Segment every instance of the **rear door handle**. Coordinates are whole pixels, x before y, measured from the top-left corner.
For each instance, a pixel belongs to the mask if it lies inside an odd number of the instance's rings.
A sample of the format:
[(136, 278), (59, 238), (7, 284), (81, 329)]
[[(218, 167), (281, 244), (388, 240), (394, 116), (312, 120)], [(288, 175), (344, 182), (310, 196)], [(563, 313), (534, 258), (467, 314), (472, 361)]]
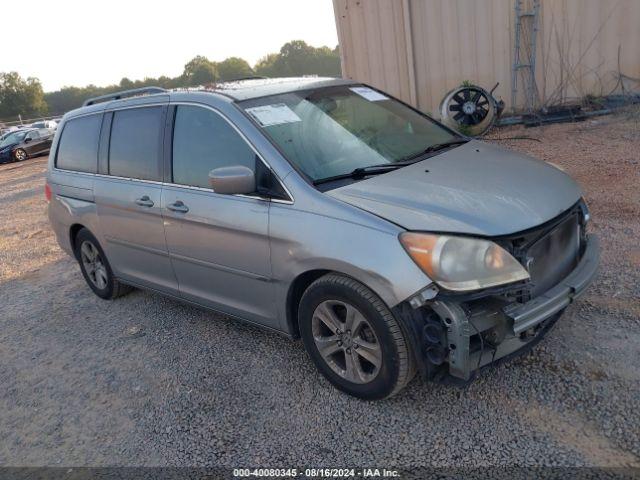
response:
[(150, 197), (146, 195), (142, 197), (135, 200), (135, 203), (140, 206), (147, 207), (152, 207), (154, 206), (154, 202), (149, 198)]
[(172, 211), (176, 212), (185, 213), (189, 211), (189, 208), (181, 201), (179, 200), (175, 202), (175, 203), (167, 205), (167, 208)]

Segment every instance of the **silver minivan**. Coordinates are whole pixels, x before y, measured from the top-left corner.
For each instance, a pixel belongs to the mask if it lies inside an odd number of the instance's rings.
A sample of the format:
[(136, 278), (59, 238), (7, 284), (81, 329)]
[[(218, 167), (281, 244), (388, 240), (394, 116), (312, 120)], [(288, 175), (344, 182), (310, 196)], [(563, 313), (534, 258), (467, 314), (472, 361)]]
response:
[[(152, 87), (91, 99), (81, 108), (65, 115), (56, 133), (48, 165), (46, 189), (50, 220), (61, 248), (77, 259), (88, 286), (101, 298), (114, 299), (138, 286), (301, 338), (312, 360), (333, 386), (364, 399), (381, 399), (399, 392), (417, 373), (437, 382), (469, 383), (483, 367), (529, 349), (552, 327), (566, 307), (582, 293), (595, 276), (599, 258), (598, 240), (588, 233), (589, 213), (578, 186), (567, 174), (552, 165), (481, 142), (465, 138), (390, 95), (360, 83), (340, 79), (296, 78), (230, 82), (206, 89), (169, 91)], [(468, 108), (487, 109), (470, 98)]]

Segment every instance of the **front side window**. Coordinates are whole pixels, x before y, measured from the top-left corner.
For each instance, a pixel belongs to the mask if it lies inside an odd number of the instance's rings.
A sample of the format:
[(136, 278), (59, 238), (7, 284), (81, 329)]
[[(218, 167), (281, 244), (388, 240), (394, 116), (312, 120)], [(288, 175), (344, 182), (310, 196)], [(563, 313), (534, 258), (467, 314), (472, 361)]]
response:
[(209, 188), (208, 177), (210, 171), (216, 168), (228, 166), (244, 166), (255, 169), (256, 155), (246, 142), (229, 123), (218, 114), (211, 110), (195, 106), (179, 105), (175, 117), (173, 141), (173, 183), (190, 186)]
[(240, 104), (256, 121), (290, 161), (314, 181), (347, 174), (358, 168), (406, 161), (425, 151), (428, 147), (459, 139), (440, 125), (399, 102), (367, 87), (359, 86), (343, 86), (296, 92), (245, 101)]
[(131, 108), (114, 112), (111, 131), (109, 154), (109, 174), (116, 176), (138, 179), (161, 181), (161, 145), (163, 126), (163, 107), (153, 107)]
[(56, 166), (62, 169), (92, 173), (97, 173), (97, 166), (98, 146), (102, 117), (101, 113), (72, 119), (65, 123), (59, 142), (56, 158)]

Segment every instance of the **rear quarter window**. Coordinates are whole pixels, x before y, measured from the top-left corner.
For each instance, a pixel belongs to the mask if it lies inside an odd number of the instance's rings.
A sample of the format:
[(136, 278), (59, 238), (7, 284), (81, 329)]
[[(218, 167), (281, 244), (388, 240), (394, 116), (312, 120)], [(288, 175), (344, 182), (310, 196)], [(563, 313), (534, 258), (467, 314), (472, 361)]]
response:
[(112, 122), (109, 155), (109, 174), (116, 176), (146, 180), (161, 181), (161, 146), (163, 122), (163, 107), (141, 107), (115, 111)]
[(98, 148), (100, 129), (102, 118), (102, 114), (97, 114), (88, 116), (72, 119), (65, 123), (59, 142), (56, 157), (56, 166), (61, 169), (92, 173), (97, 173), (97, 166)]

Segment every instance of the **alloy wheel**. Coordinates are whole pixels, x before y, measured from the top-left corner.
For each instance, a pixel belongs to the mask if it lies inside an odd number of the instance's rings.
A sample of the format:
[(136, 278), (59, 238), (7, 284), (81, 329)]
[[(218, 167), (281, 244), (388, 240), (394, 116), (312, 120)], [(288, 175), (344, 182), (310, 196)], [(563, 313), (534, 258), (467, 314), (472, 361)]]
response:
[(80, 250), (81, 261), (89, 279), (95, 287), (101, 290), (105, 289), (107, 287), (108, 277), (108, 273), (104, 262), (97, 247), (91, 242), (85, 240), (82, 244)]
[(320, 354), (328, 366), (338, 375), (348, 381), (358, 384), (368, 383), (374, 380), (382, 367), (382, 351), (380, 343), (371, 325), (361, 312), (352, 305), (346, 302), (337, 300), (328, 300), (319, 304), (314, 311), (312, 319), (312, 331), (315, 344)]
[(22, 161), (26, 159), (27, 157), (25, 150), (19, 149), (15, 151), (15, 159), (18, 161)]

